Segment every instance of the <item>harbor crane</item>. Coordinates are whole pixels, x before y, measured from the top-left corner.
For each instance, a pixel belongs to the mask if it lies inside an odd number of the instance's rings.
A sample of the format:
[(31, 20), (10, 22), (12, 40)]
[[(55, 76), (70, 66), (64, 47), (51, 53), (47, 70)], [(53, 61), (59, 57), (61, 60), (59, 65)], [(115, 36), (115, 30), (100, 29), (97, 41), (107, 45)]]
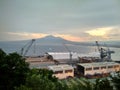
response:
[(72, 54), (71, 50), (67, 47), (65, 43), (63, 43), (63, 44), (69, 53), (70, 60), (70, 64), (72, 64)]
[(115, 51), (111, 51), (109, 47), (108, 46), (109, 45), (105, 45), (107, 46), (107, 51), (108, 59), (109, 60), (111, 61), (112, 59), (111, 58), (111, 54), (115, 53)]
[(101, 60), (103, 61), (103, 60), (107, 55), (106, 50), (104, 48), (100, 47), (99, 43), (98, 42), (97, 40), (96, 43), (98, 50), (99, 51)]
[(30, 48), (35, 41), (35, 39), (32, 39), (31, 41), (26, 44), (22, 49), (21, 47), (21, 53), (20, 54), (21, 56), (25, 56), (28, 52)]
[(100, 53), (100, 57), (102, 61), (107, 57), (108, 61), (109, 61), (113, 60), (111, 58), (111, 54), (116, 52), (110, 50), (108, 46), (107, 45), (107, 49), (105, 49), (101, 47), (100, 46), (97, 40), (96, 43), (96, 44), (98, 48), (98, 50)]

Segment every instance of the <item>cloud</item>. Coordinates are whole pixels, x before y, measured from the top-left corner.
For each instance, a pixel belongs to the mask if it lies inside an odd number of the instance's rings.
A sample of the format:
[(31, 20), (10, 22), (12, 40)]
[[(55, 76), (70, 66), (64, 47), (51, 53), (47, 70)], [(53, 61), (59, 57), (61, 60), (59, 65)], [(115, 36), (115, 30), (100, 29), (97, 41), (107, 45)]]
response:
[[(27, 39), (40, 38), (44, 37), (48, 35), (52, 35), (54, 36), (63, 38), (67, 40), (76, 41), (80, 42), (81, 41), (89, 41), (104, 40), (119, 40), (120, 36), (120, 31), (119, 29), (120, 27), (112, 26), (114, 27), (110, 27), (94, 28), (87, 28), (82, 30), (78, 29), (75, 29), (65, 30), (68, 31), (67, 33), (63, 32), (58, 32), (60, 33), (55, 32), (51, 32), (51, 34), (49, 33), (37, 33), (33, 32), (35, 33), (25, 32), (1, 32), (0, 35), (0, 40), (23, 40)], [(6, 36), (8, 37), (5, 37)]]
[[(26, 0), (16, 0), (18, 1), (10, 0), (3, 0), (5, 1), (0, 1), (0, 33), (1, 31), (5, 32), (3, 31), (10, 32), (3, 35), (0, 34), (0, 40), (2, 36), (2, 38), (2, 39), (7, 38), (12, 40), (19, 39), (39, 38), (50, 34), (54, 35), (59, 34), (58, 36), (64, 37), (64, 38), (68, 40), (68, 39), (77, 41), (88, 40), (93, 40), (97, 38), (101, 39), (108, 38), (117, 38), (118, 34), (112, 30), (104, 30), (107, 29), (113, 29), (110, 27), (118, 25), (119, 27), (120, 21), (120, 3), (118, 3), (118, 0), (68, 0), (38, 0), (34, 1)], [(10, 37), (4, 37), (8, 35)], [(116, 31), (120, 34), (117, 30)]]
[(106, 36), (108, 37), (108, 40), (120, 40), (120, 29), (119, 31), (120, 27), (115, 27), (117, 28), (114, 28), (108, 32)]
[(105, 27), (103, 28), (98, 28), (91, 30), (86, 31), (86, 33), (87, 33), (92, 36), (101, 36), (101, 37), (106, 35), (109, 31), (113, 29), (115, 27)]
[(66, 39), (66, 40), (75, 41), (83, 41), (85, 39), (80, 37), (79, 37), (68, 34), (55, 34), (54, 36), (60, 37)]
[[(35, 33), (21, 32), (17, 33), (19, 32), (15, 33), (17, 32), (7, 32), (8, 35), (16, 37), (16, 39), (19, 39), (17, 40), (24, 38), (25, 39), (39, 38), (46, 37), (44, 36), (50, 35), (48, 34), (39, 33)], [(55, 34), (51, 34), (52, 35), (54, 36), (63, 38), (67, 40), (76, 41), (83, 41), (83, 39), (79, 37), (76, 36), (76, 37), (72, 35), (68, 34), (57, 34), (53, 33)], [(22, 37), (22, 38), (18, 38), (20, 37)]]
[(23, 37), (25, 39), (38, 38), (39, 38), (49, 35), (47, 34), (39, 33), (35, 33), (23, 32), (7, 32), (7, 34), (12, 35), (18, 37)]
[(109, 40), (119, 40), (120, 36), (120, 30), (119, 29), (120, 27), (114, 26), (110, 26), (112, 27), (105, 27), (99, 28), (95, 28), (88, 30), (87, 30), (84, 32), (88, 34), (87, 39), (88, 40), (92, 40), (90, 41), (95, 40), (104, 40), (102, 41)]

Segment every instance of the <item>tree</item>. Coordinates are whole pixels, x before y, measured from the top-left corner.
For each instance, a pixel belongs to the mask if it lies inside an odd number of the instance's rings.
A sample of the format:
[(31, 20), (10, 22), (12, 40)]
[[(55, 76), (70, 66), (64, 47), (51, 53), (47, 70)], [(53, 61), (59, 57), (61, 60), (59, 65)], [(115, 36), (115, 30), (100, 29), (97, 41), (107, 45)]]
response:
[(111, 86), (110, 81), (107, 79), (102, 80), (98, 79), (97, 78), (96, 83), (94, 89), (95, 90), (113, 90), (113, 86)]
[(15, 87), (15, 90), (32, 90), (32, 89), (24, 85), (19, 86), (21, 87)]
[(53, 72), (51, 70), (43, 69), (31, 69), (28, 76), (26, 80), (26, 85), (25, 83), (26, 87), (32, 88), (30, 89), (35, 90), (56, 90), (55, 87), (56, 89), (56, 84), (58, 81), (58, 79), (57, 78), (53, 76)]
[(34, 68), (30, 70), (28, 77), (34, 75), (40, 75), (42, 79), (43, 78), (44, 79), (45, 78), (49, 79), (51, 81), (56, 82), (58, 79), (54, 76), (53, 75), (53, 71), (52, 70), (44, 69), (38, 69)]
[(14, 90), (15, 85), (16, 86), (20, 86), (20, 85), (25, 83), (26, 77), (29, 70), (29, 64), (25, 62), (25, 59), (21, 56), (16, 53), (12, 53), (7, 55), (4, 51), (0, 49), (0, 90)]
[(115, 85), (116, 90), (120, 90), (120, 72), (116, 73), (115, 72), (114, 76), (110, 76), (112, 80), (114, 87)]

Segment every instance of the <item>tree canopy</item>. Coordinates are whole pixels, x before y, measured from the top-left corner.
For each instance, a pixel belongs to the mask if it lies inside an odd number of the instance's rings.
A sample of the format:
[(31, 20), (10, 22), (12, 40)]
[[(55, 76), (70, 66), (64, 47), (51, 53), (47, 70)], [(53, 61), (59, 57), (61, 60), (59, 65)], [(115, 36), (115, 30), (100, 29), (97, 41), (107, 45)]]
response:
[(25, 83), (26, 77), (29, 70), (29, 64), (25, 62), (25, 59), (23, 57), (16, 53), (12, 53), (7, 55), (4, 51), (0, 49), (0, 90), (14, 90), (15, 85), (16, 86), (20, 86), (20, 85)]
[(54, 76), (52, 71), (45, 69), (29, 69), (29, 64), (25, 62), (25, 58), (16, 53), (7, 54), (2, 50), (0, 48), (0, 90), (119, 90), (120, 88), (120, 72), (117, 73), (113, 76), (109, 77), (110, 79), (107, 78), (103, 79), (96, 79), (96, 81), (94, 83), (89, 81), (88, 79), (82, 78), (70, 78), (62, 80), (60, 80), (55, 77)]

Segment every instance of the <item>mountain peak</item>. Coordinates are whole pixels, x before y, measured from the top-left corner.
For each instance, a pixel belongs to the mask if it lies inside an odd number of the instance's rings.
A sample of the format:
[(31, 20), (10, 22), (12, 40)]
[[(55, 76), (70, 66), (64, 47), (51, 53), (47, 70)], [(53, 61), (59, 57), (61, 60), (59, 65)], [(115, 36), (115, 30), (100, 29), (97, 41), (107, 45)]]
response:
[(51, 43), (54, 44), (52, 43), (56, 44), (54, 43), (59, 44), (65, 42), (71, 42), (60, 37), (58, 37), (51, 35), (47, 35), (49, 36), (46, 36), (42, 38), (37, 39), (38, 42), (43, 43)]
[(52, 35), (48, 35), (48, 36), (43, 37), (45, 38), (56, 38), (56, 37)]
[(49, 35), (42, 38), (42, 39), (55, 40), (59, 40), (57, 39), (61, 40), (65, 40), (63, 38), (54, 36), (53, 35)]

